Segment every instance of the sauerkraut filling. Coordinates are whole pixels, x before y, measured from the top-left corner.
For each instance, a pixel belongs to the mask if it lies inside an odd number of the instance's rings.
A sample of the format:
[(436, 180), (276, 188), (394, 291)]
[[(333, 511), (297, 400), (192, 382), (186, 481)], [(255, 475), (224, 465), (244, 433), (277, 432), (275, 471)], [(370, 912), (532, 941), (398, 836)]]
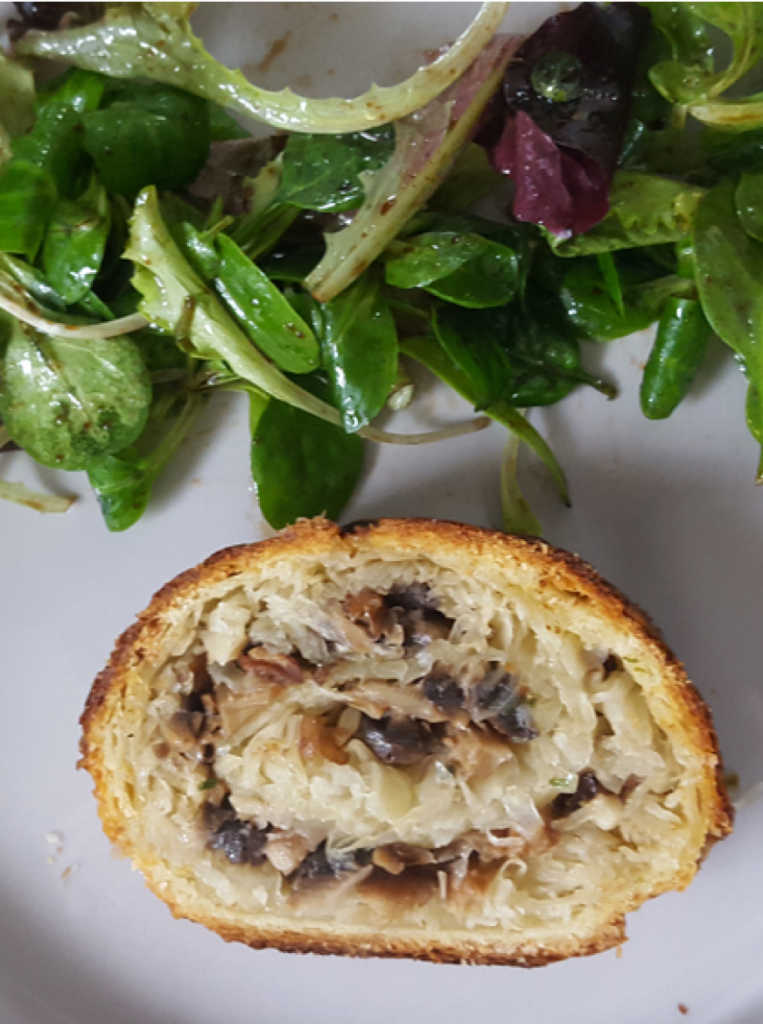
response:
[[(283, 581), (263, 596), (242, 587), (203, 607), (151, 682), (146, 763), (135, 777), (156, 814), (147, 815), (149, 839), (162, 854), (183, 863), (224, 902), (245, 909), (370, 924), (380, 913), (403, 924), (522, 927), (539, 918), (571, 921), (581, 908), (595, 905), (603, 889), (628, 896), (662, 857), (666, 876), (674, 869), (686, 808), (682, 806), (681, 769), (665, 736), (652, 719), (634, 672), (617, 652), (586, 648), (576, 636), (545, 620), (540, 605), (463, 602), (463, 589), (447, 573), (436, 588), (415, 578), (377, 579), (372, 586), (350, 587), (340, 580), (284, 593)], [(349, 889), (354, 898), (337, 903), (336, 895)]]

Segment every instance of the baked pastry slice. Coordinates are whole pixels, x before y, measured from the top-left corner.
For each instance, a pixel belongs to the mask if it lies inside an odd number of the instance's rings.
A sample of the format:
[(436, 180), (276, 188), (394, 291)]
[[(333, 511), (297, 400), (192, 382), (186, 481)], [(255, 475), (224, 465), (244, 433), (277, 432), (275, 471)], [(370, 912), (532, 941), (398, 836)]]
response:
[(731, 811), (720, 777), (719, 755), (708, 710), (647, 619), (581, 561), (547, 545), (450, 523), (390, 519), (342, 530), (324, 520), (301, 523), (269, 541), (223, 551), (168, 584), (118, 642), (109, 664), (93, 687), (83, 718), (83, 763), (93, 776), (104, 829), (177, 916), (199, 921), (229, 940), (287, 950), (530, 965), (597, 952), (624, 941), (623, 915), (654, 895), (689, 884), (708, 845), (731, 830)]

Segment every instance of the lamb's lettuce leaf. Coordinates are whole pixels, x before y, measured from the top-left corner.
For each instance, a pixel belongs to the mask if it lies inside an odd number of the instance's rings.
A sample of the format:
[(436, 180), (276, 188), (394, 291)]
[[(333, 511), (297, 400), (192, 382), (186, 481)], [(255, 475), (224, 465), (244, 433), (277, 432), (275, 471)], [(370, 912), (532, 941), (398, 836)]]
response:
[(473, 308), (485, 308), (501, 306), (510, 301), (517, 292), (520, 283), (519, 258), (512, 248), (477, 233), (450, 231), (435, 231), (408, 238), (403, 242), (397, 243), (385, 263), (385, 275), (387, 283), (395, 287), (405, 289), (421, 287), (438, 297), (458, 305)]
[(140, 311), (154, 324), (172, 333), (182, 324), (185, 343), (190, 345), (198, 358), (225, 362), (233, 373), (273, 397), (334, 423), (342, 422), (337, 411), (294, 384), (258, 350), (224, 310), (218, 298), (193, 269), (173, 240), (162, 218), (155, 189), (145, 189), (138, 198), (131, 226), (130, 241), (126, 255), (137, 266), (132, 284), (141, 295)]
[(48, 221), (56, 205), (58, 194), (54, 180), (49, 173), (32, 163), (24, 160), (14, 159), (5, 168), (0, 177), (0, 252), (26, 256), (30, 261), (35, 258), (46, 232)]
[(207, 162), (211, 142), (210, 105), (197, 97), (173, 87), (155, 83), (130, 83), (110, 97), (108, 104), (86, 114), (82, 120), (84, 149), (92, 157), (101, 180), (108, 190), (133, 199), (142, 188), (152, 185), (161, 190), (180, 190), (193, 181)]
[(364, 195), (363, 175), (383, 167), (389, 159), (394, 149), (394, 134), (392, 128), (386, 127), (343, 135), (316, 135), (296, 134), (290, 136), (282, 153), (264, 167), (251, 182), (252, 200), (251, 207), (235, 226), (233, 237), (249, 257), (255, 259), (272, 248), (304, 209), (323, 213), (337, 213), (357, 208), (362, 204)]
[(336, 212), (353, 209), (362, 205), (364, 194), (362, 174), (380, 169), (388, 162), (394, 151), (394, 132), (390, 126), (377, 129), (340, 135), (318, 135), (296, 134), (289, 137), (282, 155), (282, 176), (275, 202), (321, 212)]
[(92, 163), (82, 144), (84, 115), (97, 109), (102, 100), (107, 80), (101, 75), (92, 72), (75, 70), (66, 74), (55, 82), (39, 106), (36, 121), (31, 131), (13, 141), (14, 159), (33, 163), (52, 177), (61, 196), (76, 199), (89, 182)]
[(75, 304), (85, 297), (90, 290), (101, 267), (111, 226), (111, 210), (105, 190), (94, 177), (87, 192), (77, 200), (61, 200), (54, 210), (49, 223), (42, 252), (42, 266), (48, 283), (68, 305)]
[(46, 337), (15, 321), (3, 358), (0, 391), (0, 415), (11, 437), (41, 464), (54, 468), (77, 470), (85, 468), (96, 457), (116, 452), (132, 443), (143, 430), (151, 401), (151, 389), (149, 379), (137, 348), (129, 338), (83, 341), (76, 339)]
[(204, 396), (184, 389), (181, 381), (178, 385), (158, 387), (145, 427), (133, 444), (115, 453), (101, 456), (88, 463), (88, 479), (98, 499), (106, 527), (113, 532), (121, 532), (134, 525), (146, 510), (155, 482), (188, 434), (204, 402)]
[[(401, 343), (401, 351), (425, 366), (466, 400), (476, 406), (478, 399), (472, 382), (467, 375), (450, 357), (434, 337), (421, 335), (404, 339)], [(564, 473), (549, 445), (518, 409), (502, 400), (484, 408), (485, 413), (524, 441), (541, 459), (546, 466), (565, 504), (569, 504), (569, 495)]]
[(244, 254), (231, 238), (221, 234), (216, 243), (219, 261), (214, 280), (216, 291), (241, 328), (254, 343), (284, 371), (297, 374), (308, 373), (320, 365), (320, 347), (311, 327), (296, 311), (264, 272)]
[(741, 361), (749, 383), (747, 405), (747, 422), (752, 435), (763, 447), (763, 291), (759, 283), (763, 280), (763, 244), (745, 233), (735, 211), (733, 182), (727, 180), (708, 193), (698, 207), (694, 226), (693, 241), (696, 264), (696, 283), (705, 316), (715, 332), (736, 354)]
[(345, 433), (340, 427), (314, 417), (299, 409), (271, 398), (263, 409), (261, 400), (253, 398), (251, 468), (261, 510), (270, 526), (280, 529), (300, 518), (324, 515), (336, 520), (357, 486), (363, 466), (363, 442), (357, 435)]
[(735, 199), (736, 210), (743, 228), (747, 234), (758, 241), (763, 242), (763, 172), (756, 173), (742, 173), (736, 190)]
[(398, 355), (397, 335), (394, 320), (381, 290), (380, 277), (373, 273), (367, 273), (340, 295), (320, 307), (316, 306), (320, 327), (320, 337), (324, 366), (329, 376), (333, 404), (341, 411), (345, 430), (352, 434), (367, 425), (383, 408), (397, 379)]

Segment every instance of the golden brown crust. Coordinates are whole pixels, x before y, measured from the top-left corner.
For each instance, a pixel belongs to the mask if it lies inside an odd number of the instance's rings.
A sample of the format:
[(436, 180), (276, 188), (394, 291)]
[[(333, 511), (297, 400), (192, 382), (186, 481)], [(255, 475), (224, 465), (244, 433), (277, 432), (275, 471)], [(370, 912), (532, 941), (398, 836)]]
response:
[[(446, 964), (497, 966), (542, 967), (565, 959), (591, 956), (622, 945), (627, 942), (622, 915), (610, 923), (586, 942), (570, 941), (567, 947), (548, 951), (538, 947), (502, 949), (499, 941), (489, 945), (465, 939), (458, 942), (448, 942), (438, 938), (404, 937), (389, 937), (382, 933), (372, 936), (355, 936), (308, 933), (305, 929), (262, 927), (252, 936), (251, 929), (208, 920), (197, 920), (228, 942), (238, 942), (255, 949), (271, 948), (290, 953), (329, 955), (350, 955), (360, 958), (410, 959)], [(170, 906), (173, 916), (184, 920), (188, 916), (183, 910)], [(162, 898), (167, 899), (149, 883), (149, 888)]]
[[(476, 561), (524, 563), (538, 588), (564, 592), (578, 601), (594, 605), (598, 616), (638, 639), (660, 665), (673, 714), (691, 744), (708, 766), (702, 792), (708, 814), (706, 847), (731, 832), (734, 813), (722, 780), (722, 763), (709, 710), (648, 616), (578, 557), (539, 541), (501, 534), (453, 522), (418, 519), (365, 521), (342, 529), (323, 519), (303, 521), (262, 543), (225, 548), (163, 586), (137, 620), (118, 640), (108, 664), (96, 679), (82, 716), (82, 765), (92, 774), (104, 831), (145, 874), (148, 886), (169, 905), (174, 915), (199, 921), (228, 941), (242, 942), (254, 948), (270, 947), (286, 951), (418, 959), (447, 963), (502, 964), (538, 966), (572, 956), (587, 956), (622, 944), (625, 940), (623, 916), (618, 916), (589, 937), (571, 939), (549, 950), (534, 946), (502, 945), (500, 938), (481, 941), (459, 934), (458, 940), (390, 931), (377, 934), (338, 932), (314, 923), (298, 927), (265, 920), (256, 927), (241, 926), (221, 916), (191, 912), (172, 898), (152, 862), (131, 846), (100, 757), (102, 739), (114, 710), (124, 695), (130, 671), (156, 648), (165, 632), (168, 611), (179, 608), (200, 589), (274, 561), (348, 550), (395, 547), (396, 553), (452, 552)], [(675, 886), (689, 884), (696, 866), (690, 864)]]

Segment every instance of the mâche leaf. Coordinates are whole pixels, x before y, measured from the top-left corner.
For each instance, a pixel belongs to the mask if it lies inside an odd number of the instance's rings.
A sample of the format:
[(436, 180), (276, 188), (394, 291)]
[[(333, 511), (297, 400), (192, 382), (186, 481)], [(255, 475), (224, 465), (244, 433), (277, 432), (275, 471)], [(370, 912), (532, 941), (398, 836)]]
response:
[[(565, 475), (549, 445), (519, 410), (501, 401), (485, 408), (487, 415), (514, 433), (536, 453), (546, 466), (564, 503), (569, 505), (569, 497)], [(473, 385), (469, 378), (453, 361), (434, 337), (418, 336), (404, 339), (401, 343), (401, 351), (421, 363), (468, 401), (477, 405)]]
[(668, 301), (661, 314), (655, 341), (646, 364), (640, 392), (640, 403), (644, 415), (651, 419), (664, 419), (671, 415), (689, 392), (701, 367), (712, 331), (704, 315), (700, 302), (695, 299), (677, 298)]
[(49, 218), (56, 204), (58, 193), (52, 175), (29, 161), (14, 159), (7, 165), (0, 176), (0, 252), (26, 256), (30, 260), (34, 259), (45, 235)]
[(354, 209), (361, 205), (364, 198), (362, 174), (382, 168), (394, 153), (394, 132), (390, 126), (377, 129), (340, 135), (315, 135), (299, 134), (290, 136), (284, 150), (282, 160), (282, 176), (276, 201), (320, 212), (334, 212)]
[(75, 304), (84, 298), (92, 287), (101, 267), (111, 226), (111, 210), (105, 190), (94, 177), (89, 188), (79, 200), (60, 200), (50, 218), (42, 253), (42, 266), (48, 282), (68, 304)]
[(145, 424), (151, 400), (150, 383), (136, 346), (127, 338), (98, 341), (45, 337), (16, 322), (3, 357), (0, 390), (0, 415), (12, 438), (40, 463), (49, 467), (71, 470), (84, 469), (96, 457), (116, 452), (132, 443), (141, 432)]
[(264, 272), (246, 256), (231, 238), (221, 234), (216, 244), (220, 259), (214, 280), (215, 287), (224, 304), (250, 339), (284, 371), (297, 374), (307, 373), (320, 366), (320, 347), (311, 327), (302, 319)]
[(746, 233), (754, 239), (763, 242), (763, 172), (757, 173), (742, 173), (735, 194), (735, 206), (740, 221)]
[(165, 385), (156, 389), (146, 425), (140, 435), (132, 445), (112, 454), (103, 455), (90, 461), (87, 466), (89, 483), (97, 496), (106, 527), (113, 532), (121, 532), (135, 524), (145, 512), (156, 480), (188, 434), (204, 401), (204, 396), (186, 390), (182, 381), (173, 386)]
[(615, 395), (615, 389), (604, 381), (589, 374), (582, 368), (579, 335), (569, 322), (558, 299), (552, 294), (534, 286), (528, 291), (525, 302), (511, 304), (507, 310), (506, 345), (512, 368), (512, 374), (508, 389), (503, 393), (503, 400), (519, 409), (554, 404), (581, 383), (590, 386), (612, 399)]
[(103, 97), (107, 81), (102, 75), (87, 71), (74, 70), (55, 82), (39, 107), (35, 124), (30, 132), (14, 140), (13, 149), (15, 159), (34, 164), (52, 177), (61, 196), (72, 199), (76, 198), (87, 185), (92, 164), (82, 145), (83, 134), (82, 125), (85, 115), (97, 109)]
[(441, 231), (422, 234), (396, 244), (391, 255), (385, 262), (385, 276), (388, 284), (403, 289), (422, 287), (438, 297), (455, 304), (472, 308), (486, 308), (504, 305), (514, 297), (519, 286), (519, 258), (513, 249), (478, 234)]
[(360, 278), (354, 285), (318, 309), (321, 327), (319, 332), (324, 366), (328, 373), (333, 403), (341, 412), (345, 431), (352, 433), (367, 425), (383, 408), (397, 379), (398, 349), (394, 319), (382, 294), (380, 277), (369, 273)]
[(436, 308), (433, 323), (434, 332), (442, 348), (467, 379), (475, 407), (479, 411), (483, 411), (503, 398), (509, 389), (512, 375), (512, 367), (506, 344), (507, 312), (474, 312), (443, 304)]
[(763, 244), (747, 235), (736, 214), (734, 203), (734, 183), (727, 180), (709, 192), (699, 205), (694, 223), (693, 241), (696, 264), (696, 282), (703, 311), (714, 332), (740, 357), (749, 382), (747, 410), (747, 420), (750, 431), (759, 443), (763, 445), (763, 303)]
[(596, 341), (610, 341), (647, 328), (659, 315), (660, 302), (650, 282), (638, 282), (628, 283), (628, 279), (622, 280), (621, 303), (616, 302), (608, 290), (602, 276), (598, 262), (592, 257), (574, 259), (559, 284), (559, 295), (568, 317), (580, 334)]
[(84, 148), (93, 159), (103, 184), (111, 191), (132, 198), (144, 187), (150, 185), (163, 190), (181, 189), (194, 180), (206, 162), (211, 141), (209, 105), (199, 98), (167, 85), (134, 83), (117, 91), (110, 104), (83, 116)]
[(345, 433), (342, 428), (315, 418), (303, 411), (271, 398), (263, 411), (259, 407), (252, 438), (251, 468), (262, 513), (273, 528), (281, 529), (301, 517), (324, 515), (336, 520), (357, 486), (363, 463), (363, 441), (356, 435)]

